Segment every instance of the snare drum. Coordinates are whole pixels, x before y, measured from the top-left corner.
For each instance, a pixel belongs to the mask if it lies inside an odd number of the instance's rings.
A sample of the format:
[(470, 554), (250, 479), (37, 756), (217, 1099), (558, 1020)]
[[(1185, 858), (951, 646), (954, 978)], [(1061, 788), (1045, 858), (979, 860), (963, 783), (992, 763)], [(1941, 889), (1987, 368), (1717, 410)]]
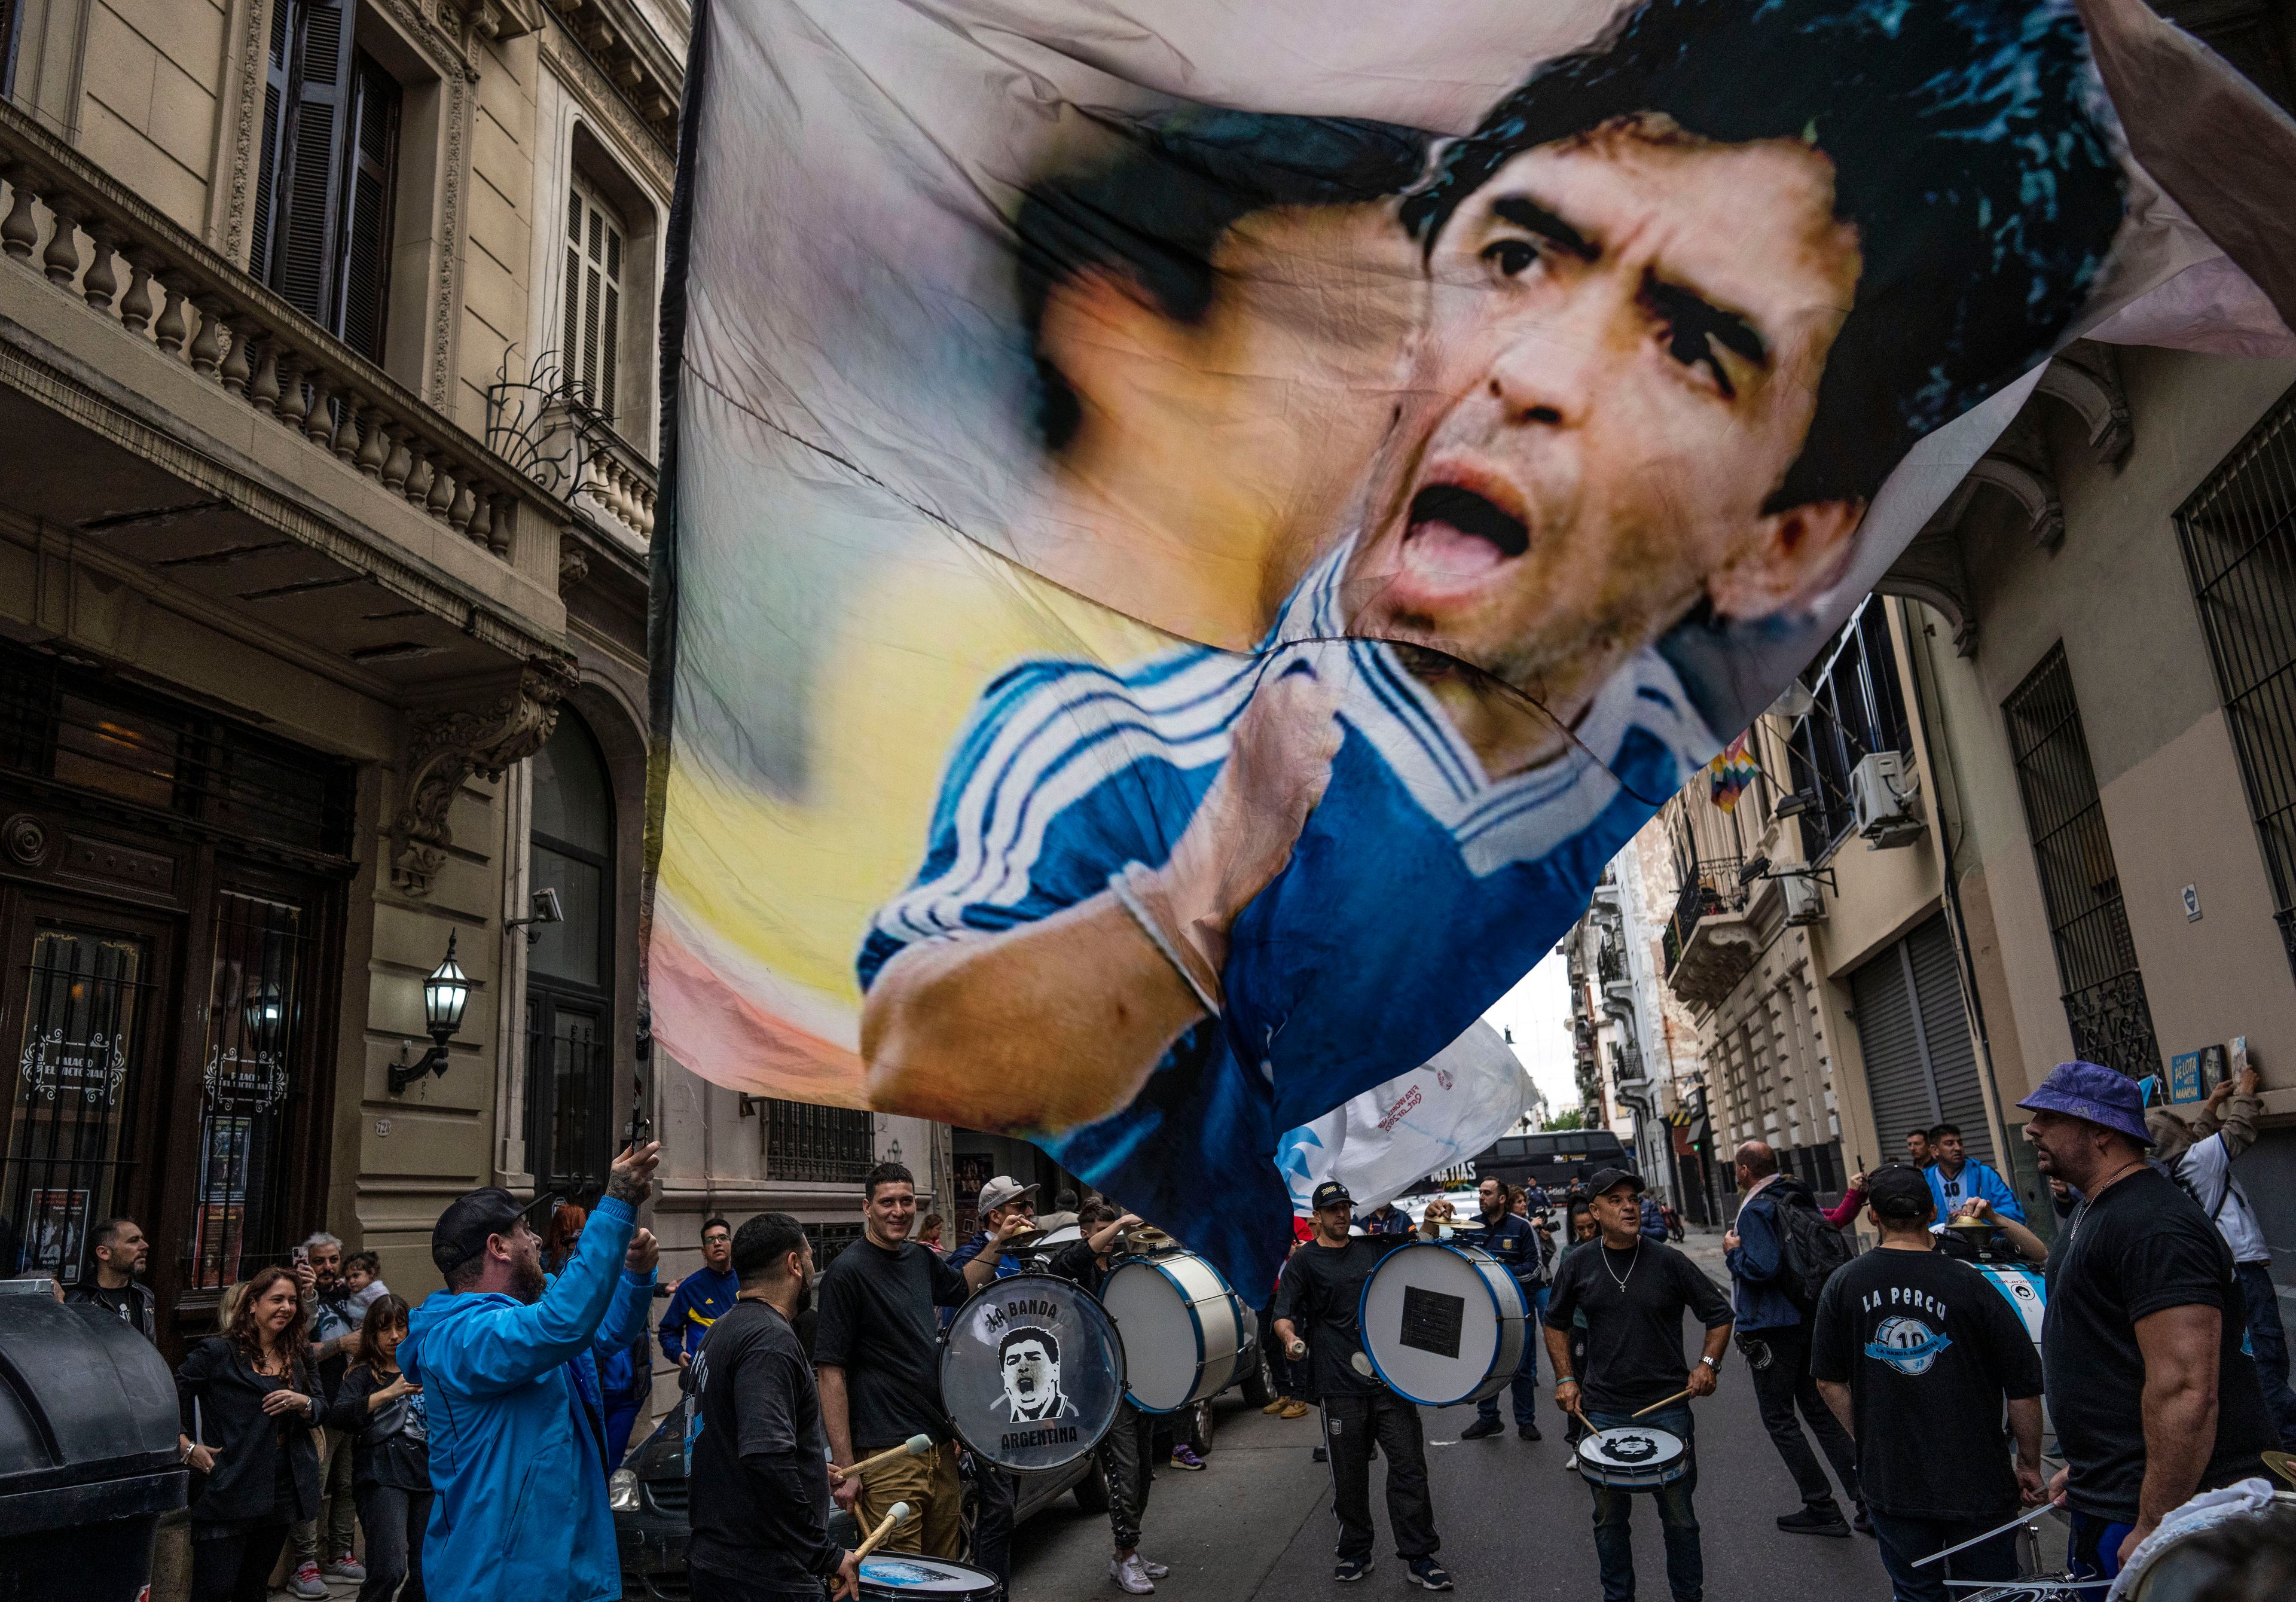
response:
[(1421, 1241), (1400, 1245), (1381, 1261), (1365, 1283), (1357, 1312), (1363, 1343), (1376, 1376), (1398, 1395), (1419, 1405), (1442, 1407), (1493, 1398), (1512, 1381), (1530, 1336), (1529, 1302), (1512, 1272), (1482, 1249), (1459, 1242)]
[(1685, 1476), (1690, 1462), (1684, 1441), (1669, 1432), (1636, 1425), (1598, 1431), (1583, 1438), (1575, 1455), (1579, 1474), (1592, 1483), (1628, 1491), (1651, 1491)]
[(863, 1559), (859, 1566), (858, 1597), (878, 1602), (891, 1598), (929, 1597), (957, 1602), (991, 1602), (1003, 1594), (995, 1576), (982, 1570), (942, 1559), (906, 1554), (873, 1554)]
[(1125, 1390), (1124, 1355), (1114, 1327), (1096, 1299), (1067, 1279), (1023, 1273), (991, 1281), (959, 1309), (945, 1338), (939, 1364), (943, 1402), (956, 1434), (975, 1454), (998, 1467), (1024, 1471), (1058, 1468), (1090, 1452), (1111, 1428)]
[(1113, 1269), (1102, 1286), (1101, 1302), (1115, 1322), (1124, 1351), (1127, 1400), (1144, 1413), (1164, 1414), (1179, 1411), (1224, 1391), (1237, 1375), (1257, 1325), (1247, 1327), (1245, 1310), (1216, 1268), (1193, 1253), (1178, 1252), (1123, 1261)]

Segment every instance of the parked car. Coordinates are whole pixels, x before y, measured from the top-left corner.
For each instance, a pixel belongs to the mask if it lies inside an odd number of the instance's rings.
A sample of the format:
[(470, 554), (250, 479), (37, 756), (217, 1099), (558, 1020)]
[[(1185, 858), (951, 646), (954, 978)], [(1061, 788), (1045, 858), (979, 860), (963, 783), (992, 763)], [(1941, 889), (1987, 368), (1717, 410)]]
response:
[[(628, 1602), (685, 1602), (690, 1593), (685, 1558), (691, 1529), (684, 1442), (692, 1398), (682, 1396), (678, 1403), (629, 1454), (610, 1482), (610, 1500), (615, 1522), (625, 1597)], [(1017, 1475), (1016, 1522), (1028, 1520), (1066, 1491), (1087, 1512), (1105, 1511), (1105, 1489), (1089, 1454), (1060, 1469)], [(833, 1527), (847, 1546), (857, 1545), (861, 1536), (850, 1516), (840, 1511), (833, 1515)], [(969, 1488), (967, 1529), (971, 1524)]]

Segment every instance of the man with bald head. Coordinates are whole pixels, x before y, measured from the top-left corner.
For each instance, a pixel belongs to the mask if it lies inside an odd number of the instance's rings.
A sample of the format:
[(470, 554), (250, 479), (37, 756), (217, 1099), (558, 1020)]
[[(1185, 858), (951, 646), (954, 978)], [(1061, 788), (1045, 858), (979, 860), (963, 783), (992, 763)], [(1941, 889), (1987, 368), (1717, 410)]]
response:
[(1839, 1477), (1858, 1529), (1871, 1532), (1857, 1482), (1854, 1443), (1819, 1393), (1810, 1370), (1810, 1313), (1787, 1253), (1788, 1222), (1784, 1209), (1809, 1208), (1823, 1229), (1830, 1229), (1806, 1184), (1781, 1170), (1776, 1154), (1765, 1141), (1748, 1140), (1735, 1151), (1736, 1181), (1745, 1198), (1725, 1240), (1726, 1261), (1733, 1277), (1738, 1343), (1746, 1355), (1764, 1424), (1800, 1492), (1804, 1507), (1775, 1520), (1781, 1531), (1846, 1539), (1851, 1528), (1801, 1427), (1805, 1419)]

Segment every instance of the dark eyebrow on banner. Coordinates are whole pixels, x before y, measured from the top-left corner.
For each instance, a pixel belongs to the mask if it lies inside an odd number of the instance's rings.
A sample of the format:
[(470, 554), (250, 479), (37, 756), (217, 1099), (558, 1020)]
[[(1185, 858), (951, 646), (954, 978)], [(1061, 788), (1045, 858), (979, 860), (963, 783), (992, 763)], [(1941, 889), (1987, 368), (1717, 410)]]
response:
[(1766, 366), (1768, 353), (1767, 342), (1746, 318), (1716, 306), (1693, 292), (1653, 276), (1646, 277), (1644, 293), (1652, 305), (1671, 323), (1705, 333), (1749, 362)]
[(1505, 220), (1544, 238), (1568, 253), (1591, 263), (1600, 258), (1601, 248), (1557, 215), (1522, 196), (1503, 196), (1493, 201), (1492, 211)]

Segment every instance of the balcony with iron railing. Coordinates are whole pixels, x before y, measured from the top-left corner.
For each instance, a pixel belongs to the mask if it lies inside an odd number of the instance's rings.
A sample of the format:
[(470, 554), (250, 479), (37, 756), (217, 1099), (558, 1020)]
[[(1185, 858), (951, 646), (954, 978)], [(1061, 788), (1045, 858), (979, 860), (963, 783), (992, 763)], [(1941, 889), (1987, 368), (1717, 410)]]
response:
[(1661, 938), (1669, 986), (1684, 1002), (1702, 1010), (1719, 1004), (1751, 968), (1759, 954), (1759, 943), (1747, 918), (1748, 893), (1739, 881), (1740, 859), (1718, 858), (1683, 865), (1683, 884)]
[(597, 530), (618, 540), (631, 555), (644, 555), (653, 530), (659, 478), (652, 462), (619, 433), (586, 390), (564, 373), (556, 352), (538, 356), (522, 378), (512, 378), (507, 355), (496, 382), (487, 392), (488, 445)]
[[(278, 632), (307, 629), (304, 642), (387, 677), (436, 678), (555, 650), (565, 625), (556, 582), (562, 508), (489, 447), (12, 105), (0, 103), (0, 387), (20, 462), (45, 469), (16, 475), (15, 509), (62, 526), (102, 531), (102, 551), (147, 565)], [(284, 609), (250, 603), (365, 582), (412, 605)]]

